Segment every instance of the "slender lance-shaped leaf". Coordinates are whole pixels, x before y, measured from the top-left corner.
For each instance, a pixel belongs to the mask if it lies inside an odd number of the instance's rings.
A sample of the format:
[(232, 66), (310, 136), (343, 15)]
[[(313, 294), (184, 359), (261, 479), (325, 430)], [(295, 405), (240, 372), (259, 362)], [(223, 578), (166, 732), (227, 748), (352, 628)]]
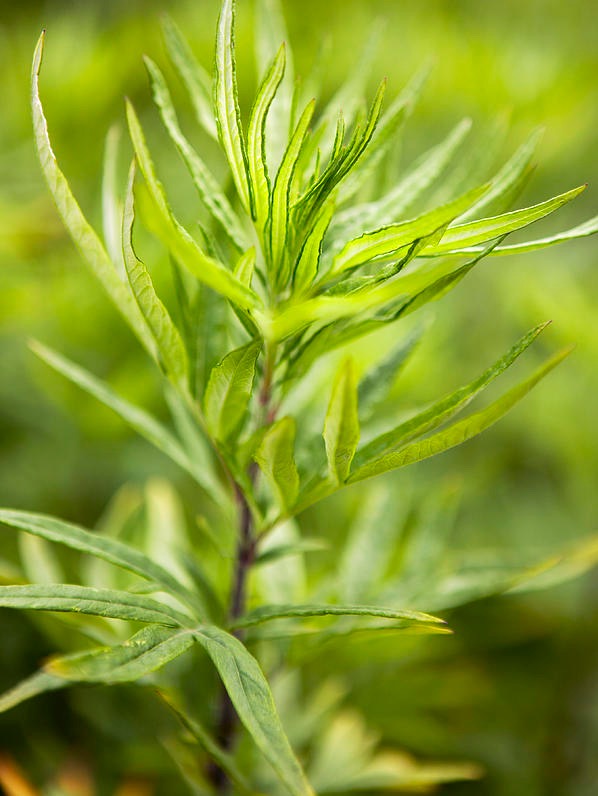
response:
[(530, 172), (530, 164), (543, 133), (542, 128), (533, 132), (525, 143), (520, 147), (491, 181), (492, 185), (487, 194), (479, 200), (476, 204), (460, 217), (459, 221), (462, 223), (468, 219), (473, 217), (486, 207), (495, 205), (517, 194), (522, 187)]
[(263, 229), (268, 216), (270, 203), (270, 190), (266, 159), (266, 123), (267, 115), (284, 75), (285, 67), (285, 47), (283, 43), (278, 51), (259, 89), (250, 118), (247, 143), (248, 159), (256, 206), (256, 218), (259, 229)]
[(170, 136), (187, 167), (202, 201), (230, 240), (240, 252), (249, 246), (246, 233), (245, 233), (236, 214), (212, 173), (181, 131), (164, 76), (154, 62), (146, 56), (144, 60), (150, 79), (154, 101), (160, 113), (163, 122)]
[(286, 246), (289, 229), (289, 195), (291, 183), (298, 158), (312, 118), (315, 107), (315, 100), (312, 100), (305, 109), (299, 121), (287, 148), (278, 171), (273, 190), (270, 215), (270, 246), (272, 267), (277, 277), (278, 286), (284, 286), (288, 277), (288, 256)]
[(168, 205), (163, 188), (157, 177), (141, 126), (132, 105), (127, 101), (127, 115), (130, 133), (138, 163), (146, 182), (151, 199), (157, 213), (156, 233), (178, 261), (199, 280), (241, 307), (246, 309), (259, 305), (259, 300), (256, 295), (238, 282), (230, 272), (218, 261), (204, 253), (196, 242), (174, 217)]
[(51, 542), (61, 544), (72, 549), (94, 556), (163, 586), (164, 590), (180, 597), (187, 602), (194, 604), (193, 598), (172, 574), (142, 553), (117, 540), (105, 535), (88, 531), (76, 525), (46, 515), (9, 509), (0, 509), (0, 522)]
[(358, 468), (364, 463), (405, 445), (413, 439), (436, 428), (462, 410), (478, 395), (499, 376), (514, 363), (517, 358), (529, 347), (549, 323), (543, 323), (528, 332), (502, 357), (473, 381), (434, 403), (426, 409), (403, 422), (395, 428), (377, 437), (366, 445), (358, 452), (354, 466)]
[(536, 384), (565, 358), (571, 352), (570, 348), (560, 352), (550, 359), (530, 376), (485, 409), (468, 417), (444, 430), (421, 441), (414, 442), (362, 465), (350, 475), (348, 482), (352, 483), (429, 458), (457, 446), (476, 436), (501, 418), (533, 388)]
[(440, 242), (429, 246), (423, 253), (427, 254), (442, 255), (454, 249), (477, 245), (522, 228), (550, 214), (580, 194), (587, 187), (583, 185), (533, 206), (492, 217), (450, 227), (443, 236)]
[(63, 678), (56, 676), (44, 671), (39, 671), (25, 679), (12, 688), (0, 695), (0, 713), (3, 713), (20, 704), (25, 701), (45, 692), (57, 690), (67, 687), (70, 684)]
[(114, 304), (141, 342), (152, 355), (154, 351), (153, 342), (138, 308), (126, 285), (121, 279), (114, 265), (96, 233), (87, 221), (71, 191), (64, 175), (59, 168), (50, 142), (46, 120), (39, 94), (39, 78), (45, 35), (44, 31), (40, 36), (35, 52), (32, 70), (32, 108), (36, 145), (43, 172), (61, 217), (73, 241), (92, 272), (102, 285)]
[(34, 352), (49, 365), (81, 388), (109, 407), (119, 415), (139, 434), (164, 453), (186, 471), (204, 488), (209, 492), (211, 482), (205, 478), (203, 470), (195, 464), (176, 437), (152, 416), (144, 410), (119, 396), (104, 382), (60, 354), (36, 341), (31, 341), (30, 346)]
[(335, 198), (333, 194), (324, 205), (316, 221), (301, 250), (293, 276), (295, 291), (300, 292), (311, 285), (315, 279), (318, 271), (325, 236), (334, 214), (335, 208)]
[(267, 157), (272, 173), (277, 168), (287, 145), (292, 121), (295, 80), (293, 60), (280, 0), (258, 0), (255, 4), (255, 23), (256, 63), (260, 77), (265, 74), (282, 43), (285, 42), (285, 73), (268, 114), (266, 135)]
[(224, 149), (239, 196), (246, 211), (254, 216), (254, 205), (245, 143), (242, 131), (235, 71), (234, 14), (234, 0), (224, 0), (219, 17), (216, 44), (215, 108), (219, 138)]
[(230, 634), (214, 626), (205, 626), (195, 632), (196, 639), (204, 648), (216, 667), (241, 721), (292, 796), (315, 796), (289, 743), (279, 718), (268, 683), (257, 662), (240, 641)]
[(161, 364), (166, 374), (174, 384), (185, 390), (188, 386), (189, 373), (187, 353), (180, 335), (168, 312), (156, 293), (150, 276), (145, 266), (137, 257), (133, 247), (132, 235), (135, 216), (133, 188), (135, 176), (134, 160), (130, 171), (122, 222), (122, 248), (127, 275), (135, 299), (155, 342)]
[(344, 271), (355, 268), (377, 257), (390, 255), (422, 238), (426, 237), (443, 228), (478, 200), (488, 189), (490, 185), (484, 185), (468, 192), (449, 203), (425, 214), (413, 220), (391, 225), (363, 235), (347, 243), (342, 250), (335, 258), (328, 276), (333, 276)]
[(355, 234), (360, 230), (369, 228), (374, 224), (395, 224), (402, 214), (444, 170), (471, 127), (471, 120), (463, 119), (442, 142), (426, 152), (420, 159), (417, 165), (390, 191), (378, 200), (350, 208), (340, 213), (335, 221), (335, 237), (339, 237), (341, 231)]
[[(543, 238), (530, 241), (502, 246), (498, 246), (492, 250), (491, 255), (505, 255), (540, 250), (565, 241), (577, 239), (592, 235), (598, 233), (598, 216), (595, 216), (580, 225), (565, 231)], [(446, 254), (455, 255), (475, 253), (483, 251), (483, 246), (473, 246), (460, 249), (454, 249)], [(425, 251), (421, 256), (427, 256)]]
[(258, 608), (246, 614), (234, 623), (234, 628), (245, 628), (281, 618), (305, 618), (323, 616), (370, 616), (396, 620), (405, 620), (409, 622), (419, 622), (429, 624), (445, 624), (444, 620), (426, 613), (412, 610), (394, 609), (375, 606), (351, 605), (266, 605)]
[(256, 796), (255, 791), (249, 784), (244, 776), (239, 770), (233, 756), (224, 751), (208, 732), (196, 719), (191, 717), (172, 693), (167, 693), (162, 690), (158, 690), (159, 695), (178, 718), (182, 725), (220, 768), (225, 772), (241, 796)]
[(349, 474), (351, 465), (359, 440), (360, 432), (358, 414), (358, 401), (357, 386), (353, 363), (350, 359), (343, 363), (337, 375), (334, 383), (331, 397), (326, 416), (323, 433), (330, 475), (336, 483), (343, 483)]
[(240, 282), (250, 288), (254, 272), (255, 272), (256, 258), (256, 252), (255, 247), (251, 247), (240, 256), (234, 268), (234, 275)]
[(217, 440), (226, 441), (236, 431), (243, 420), (249, 401), (255, 374), (256, 361), (261, 349), (260, 341), (250, 343), (229, 353), (212, 369), (204, 397), (204, 407), (207, 426)]
[(164, 604), (150, 598), (121, 591), (62, 584), (0, 586), (0, 607), (63, 612), (69, 612), (172, 626), (188, 626), (190, 621), (188, 617)]
[(299, 477), (294, 458), (294, 445), (296, 429), (294, 418), (284, 416), (268, 429), (255, 456), (256, 460), (274, 492), (283, 511), (289, 511), (295, 503), (299, 490)]
[(118, 159), (121, 131), (119, 125), (113, 125), (107, 133), (104, 152), (102, 187), (102, 223), (104, 240), (106, 248), (112, 262), (119, 272), (124, 276), (124, 266), (121, 241), (122, 202), (119, 195), (118, 184)]
[(217, 129), (212, 108), (212, 99), (211, 78), (207, 71), (200, 65), (183, 35), (171, 18), (165, 15), (162, 20), (162, 28), (165, 43), (169, 56), (188, 92), (196, 114), (197, 120), (206, 132), (214, 139), (218, 139)]
[(46, 672), (73, 682), (97, 682), (111, 684), (135, 681), (155, 671), (185, 652), (195, 643), (192, 630), (173, 630), (157, 625), (151, 625), (144, 628), (122, 644), (52, 658), (43, 666)]

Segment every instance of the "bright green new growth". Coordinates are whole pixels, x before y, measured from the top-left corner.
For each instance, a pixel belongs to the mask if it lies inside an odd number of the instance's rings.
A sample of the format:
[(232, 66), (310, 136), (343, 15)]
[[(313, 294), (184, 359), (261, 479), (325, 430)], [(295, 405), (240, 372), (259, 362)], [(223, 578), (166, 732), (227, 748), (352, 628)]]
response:
[[(165, 41), (173, 64), (188, 91), (200, 125), (220, 144), (237, 194), (233, 197), (221, 186), (181, 130), (164, 76), (149, 57), (146, 64), (157, 110), (212, 222), (199, 239), (174, 216), (136, 112), (129, 102), (126, 111), (134, 158), (125, 192), (117, 191), (115, 137), (108, 138), (104, 200), (105, 245), (84, 217), (52, 152), (38, 84), (45, 35), (40, 36), (33, 63), (32, 95), (35, 136), (42, 169), (63, 220), (83, 258), (158, 367), (176, 430), (170, 429), (79, 366), (36, 342), (31, 347), (46, 363), (105, 404), (188, 473), (213, 500), (227, 522), (233, 508), (238, 513), (237, 552), (230, 574), (228, 610), (217, 604), (203, 574), (189, 585), (160, 563), (120, 541), (43, 515), (0, 509), (0, 522), (48, 541), (61, 544), (143, 578), (151, 595), (85, 585), (24, 584), (0, 587), (0, 605), (35, 610), (71, 612), (134, 622), (130, 640), (52, 659), (42, 670), (0, 699), (3, 711), (34, 695), (75, 682), (121, 683), (146, 677), (189, 649), (204, 649), (222, 678), (224, 711), (232, 707), (278, 779), (271, 792), (307, 796), (314, 791), (284, 732), (266, 677), (244, 642), (259, 637), (271, 644), (297, 633), (329, 634), (331, 625), (291, 625), (306, 619), (341, 616), (341, 629), (442, 632), (442, 620), (407, 606), (345, 603), (355, 576), (342, 585), (338, 602), (247, 606), (257, 595), (248, 579), (253, 565), (277, 562), (322, 547), (318, 540), (290, 538), (273, 548), (261, 547), (268, 534), (309, 506), (349, 484), (428, 458), (468, 440), (493, 424), (569, 353), (559, 352), (484, 409), (455, 422), (454, 418), (529, 347), (546, 324), (534, 328), (475, 380), (380, 433), (376, 414), (417, 339), (401, 336), (391, 355), (362, 375), (353, 359), (345, 357), (328, 387), (327, 408), (318, 440), (310, 439), (286, 405), (296, 386), (305, 385), (311, 366), (336, 349), (392, 324), (452, 289), (483, 257), (538, 249), (598, 231), (596, 217), (562, 234), (505, 246), (503, 237), (552, 213), (583, 191), (582, 186), (530, 207), (483, 217), (484, 209), (508, 206), (526, 181), (538, 134), (532, 136), (492, 179), (415, 216), (408, 211), (443, 174), (471, 126), (466, 119), (383, 196), (362, 201), (379, 174), (422, 85), (419, 78), (384, 111), (385, 82), (365, 113), (354, 95), (364, 76), (357, 72), (325, 108), (307, 97), (290, 97), (292, 57), (281, 30), (280, 11), (275, 0), (258, 0), (257, 45), (263, 74), (245, 132), (237, 94), (233, 0), (223, 0), (217, 29), (215, 74), (212, 82), (172, 21), (164, 22)], [(223, 793), (222, 774), (244, 793), (261, 788), (238, 771), (232, 750), (235, 724), (204, 728), (178, 704), (173, 709), (216, 766), (208, 793)], [(136, 198), (142, 198), (140, 217), (173, 259), (179, 294), (179, 312), (171, 314), (157, 293), (150, 272), (135, 251)], [(358, 592), (376, 583), (379, 573), (360, 572)], [(216, 312), (226, 318), (224, 334), (209, 322)], [(199, 342), (189, 332), (202, 324), (205, 333)], [(452, 778), (440, 771), (430, 784)], [(272, 622), (272, 633), (253, 630)], [(470, 776), (456, 766), (451, 777)], [(398, 774), (386, 786), (404, 785)]]

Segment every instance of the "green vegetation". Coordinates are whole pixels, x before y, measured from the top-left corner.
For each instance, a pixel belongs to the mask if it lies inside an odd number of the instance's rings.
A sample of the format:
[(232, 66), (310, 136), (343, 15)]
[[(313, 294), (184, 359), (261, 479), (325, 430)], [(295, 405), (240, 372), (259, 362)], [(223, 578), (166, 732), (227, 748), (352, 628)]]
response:
[[(67, 348), (76, 344), (91, 371), (37, 340), (29, 348), (74, 388), (51, 382), (77, 416), (83, 390), (114, 412), (81, 416), (84, 433), (95, 439), (82, 473), (92, 487), (121, 486), (94, 531), (81, 527), (90, 513), (43, 498), (53, 475), (40, 477), (39, 494), (23, 509), (0, 509), (7, 549), (1, 574), (0, 607), (27, 609), (50, 658), (0, 698), (0, 708), (31, 722), (42, 699), (73, 700), (73, 724), (100, 741), (89, 766), (103, 794), (125, 776), (142, 776), (153, 792), (291, 794), (412, 791), (505, 792), (517, 771), (492, 767), (491, 743), (440, 727), (432, 713), (447, 710), (446, 686), (453, 714), (491, 704), (474, 656), (501, 661), (501, 647), (534, 638), (534, 616), (551, 598), (534, 594), (590, 570), (598, 558), (598, 542), (587, 527), (565, 543), (567, 528), (532, 505), (537, 485), (513, 483), (514, 510), (493, 497), (512, 434), (514, 458), (535, 447), (584, 469), (568, 445), (560, 418), (523, 420), (472, 453), (403, 470), (467, 442), (498, 421), (571, 353), (570, 340), (533, 358), (547, 321), (521, 336), (520, 318), (538, 298), (541, 270), (528, 290), (525, 273), (505, 281), (503, 262), (598, 232), (598, 219), (567, 218), (568, 205), (586, 185), (520, 203), (540, 138), (536, 131), (497, 168), (489, 162), (501, 141), (465, 144), (471, 122), (459, 121), (403, 165), (400, 157), (426, 84), (421, 71), (397, 94), (385, 80), (370, 89), (366, 76), (377, 45), (371, 40), (339, 89), (323, 100), (321, 64), (298, 79), (278, 2), (256, 0), (254, 26), (259, 85), (250, 103), (240, 96), (234, 1), (224, 0), (218, 15), (213, 78), (170, 17), (161, 23), (174, 81), (147, 55), (145, 64), (157, 113), (152, 123), (126, 101), (129, 150), (113, 127), (106, 138), (101, 201), (101, 237), (83, 212), (52, 148), (40, 75), (45, 33), (38, 42), (32, 68), (32, 104), (36, 148), (54, 203), (88, 273), (61, 309)], [(43, 793), (67, 793), (52, 759), (87, 753), (48, 725), (27, 775)], [(183, 86), (200, 129), (188, 138), (170, 95)], [(515, 710), (529, 676), (524, 663), (501, 672)], [(520, 595), (521, 635), (506, 630), (509, 602), (478, 602), (505, 592)], [(500, 350), (502, 308), (514, 328), (506, 353), (472, 379), (472, 372)], [(564, 225), (539, 234), (525, 228), (560, 210)], [(75, 301), (92, 289), (91, 322), (87, 327)], [(498, 378), (507, 386), (472, 411), (466, 411)], [(122, 320), (96, 306), (98, 282)], [(524, 543), (491, 540), (505, 522)], [(447, 305), (440, 332), (429, 328), (432, 310)], [(479, 296), (468, 286), (483, 267), (488, 283)], [(143, 448), (123, 437), (121, 420), (145, 440)], [(50, 435), (72, 434), (72, 419), (62, 417)], [(581, 308), (568, 282), (556, 298)], [(527, 779), (539, 794), (551, 777), (533, 773)], [(561, 793), (584, 794), (584, 776)], [(136, 338), (153, 370), (148, 369), (130, 343)], [(25, 655), (18, 666), (33, 670), (36, 658)], [(25, 715), (20, 703), (43, 694)], [(53, 438), (48, 466), (62, 451)], [(554, 538), (537, 541), (542, 522)], [(24, 757), (8, 743), (9, 761)], [(472, 333), (479, 315), (489, 328)]]

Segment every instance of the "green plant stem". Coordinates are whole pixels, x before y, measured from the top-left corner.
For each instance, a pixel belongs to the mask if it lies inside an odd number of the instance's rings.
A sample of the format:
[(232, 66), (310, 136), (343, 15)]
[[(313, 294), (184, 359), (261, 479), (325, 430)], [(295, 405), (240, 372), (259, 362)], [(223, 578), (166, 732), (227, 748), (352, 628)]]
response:
[[(248, 499), (240, 486), (236, 485), (235, 491), (239, 520), (239, 532), (228, 614), (228, 619), (230, 626), (245, 613), (247, 586), (249, 575), (256, 556), (258, 538), (255, 532), (255, 522)], [(234, 747), (238, 725), (238, 719), (235, 709), (227, 691), (223, 688), (218, 711), (216, 735), (221, 747), (228, 753)], [(259, 425), (263, 426), (274, 422), (277, 408), (272, 405), (272, 387), (276, 350), (267, 346), (265, 354), (264, 372), (261, 387), (258, 395), (259, 411)], [(209, 768), (208, 775), (217, 792), (223, 794), (228, 791), (229, 783), (227, 775), (216, 763), (212, 763)], [(252, 491), (256, 486), (258, 475), (258, 466), (254, 462), (249, 468), (249, 481)], [(244, 633), (241, 629), (232, 631), (237, 638), (241, 638)]]

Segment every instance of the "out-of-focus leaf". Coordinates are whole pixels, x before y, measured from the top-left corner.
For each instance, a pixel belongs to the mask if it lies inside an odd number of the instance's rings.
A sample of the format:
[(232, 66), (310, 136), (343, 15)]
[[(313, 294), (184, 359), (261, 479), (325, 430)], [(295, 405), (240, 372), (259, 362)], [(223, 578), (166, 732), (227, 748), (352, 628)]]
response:
[(335, 483), (342, 483), (347, 478), (358, 443), (360, 434), (358, 412), (358, 402), (357, 385), (352, 360), (346, 360), (342, 365), (337, 375), (334, 383), (331, 397), (326, 416), (323, 433), (327, 456), (330, 476)]
[(45, 692), (57, 690), (61, 689), (69, 685), (68, 681), (44, 671), (39, 671), (22, 681), (17, 685), (0, 695), (0, 713), (5, 712), (27, 700)]
[(274, 492), (283, 511), (288, 512), (295, 503), (299, 490), (299, 477), (294, 458), (294, 447), (296, 426), (293, 417), (283, 417), (270, 427), (264, 436), (257, 452), (255, 458)]

